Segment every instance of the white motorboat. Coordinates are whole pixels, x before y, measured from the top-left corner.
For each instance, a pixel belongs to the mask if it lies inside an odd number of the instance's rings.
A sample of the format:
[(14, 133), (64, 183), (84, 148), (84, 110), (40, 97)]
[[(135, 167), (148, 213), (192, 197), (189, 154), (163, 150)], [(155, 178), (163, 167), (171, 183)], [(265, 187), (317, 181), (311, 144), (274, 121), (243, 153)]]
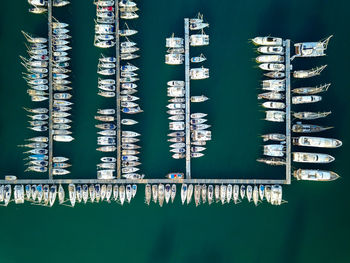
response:
[(266, 110), (266, 115), (265, 120), (275, 122), (284, 122), (285, 116), (285, 112), (281, 111), (269, 110), (267, 112)]
[(253, 39), (252, 40), (253, 44), (257, 45), (266, 46), (282, 46), (283, 42), (282, 38), (274, 37), (266, 36), (268, 37), (256, 37)]
[(276, 63), (263, 63), (259, 65), (259, 68), (266, 71), (283, 71), (285, 70), (285, 66), (284, 64)]
[(266, 101), (268, 102), (265, 102), (261, 105), (265, 108), (272, 109), (284, 109), (285, 107), (285, 103), (281, 102), (280, 102)]
[(327, 154), (317, 153), (296, 152), (295, 152), (292, 153), (294, 163), (295, 162), (308, 163), (329, 163), (335, 160), (336, 159), (332, 156)]
[(260, 46), (262, 47), (258, 47), (257, 51), (263, 54), (269, 54), (284, 55), (284, 48), (281, 46)]
[(322, 98), (321, 96), (313, 95), (309, 95), (305, 96), (293, 96), (292, 99), (292, 103), (295, 104), (300, 104), (313, 103), (318, 102), (322, 100)]
[(190, 35), (190, 45), (193, 46), (202, 46), (209, 45), (209, 35), (205, 34), (203, 29), (201, 34), (194, 34)]
[(191, 96), (191, 102), (195, 102), (195, 103), (199, 102), (203, 102), (209, 99), (209, 98), (203, 95), (199, 96)]
[(200, 79), (204, 79), (209, 78), (209, 68), (206, 68), (202, 67), (200, 68), (191, 68), (190, 71), (190, 75), (191, 79), (196, 80)]
[(257, 57), (256, 60), (257, 63), (283, 63), (284, 61), (284, 56), (278, 55), (261, 55)]
[(328, 148), (336, 148), (342, 146), (342, 142), (341, 141), (337, 139), (327, 138), (316, 137), (306, 136), (303, 136), (299, 137), (293, 138), (293, 143), (294, 145), (311, 147)]
[(317, 170), (301, 169), (297, 169), (299, 170), (294, 171), (294, 177), (298, 179), (299, 180), (318, 181), (331, 181), (335, 180), (339, 178), (339, 175), (331, 171)]
[(268, 156), (277, 157), (283, 157), (285, 153), (285, 150), (286, 146), (281, 144), (271, 144), (269, 145), (264, 145), (264, 149), (263, 154)]

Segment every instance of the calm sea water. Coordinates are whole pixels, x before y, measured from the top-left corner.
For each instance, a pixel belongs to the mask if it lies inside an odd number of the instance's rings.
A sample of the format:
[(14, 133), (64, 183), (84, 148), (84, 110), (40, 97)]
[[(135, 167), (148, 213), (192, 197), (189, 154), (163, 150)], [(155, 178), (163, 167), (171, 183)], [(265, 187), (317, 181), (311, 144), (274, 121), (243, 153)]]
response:
[[(171, 159), (166, 138), (168, 123), (166, 112), (166, 81), (184, 76), (182, 69), (164, 65), (165, 39), (173, 33), (183, 35), (183, 17), (193, 17), (200, 10), (209, 23), (210, 47), (192, 49), (192, 54), (204, 52), (208, 59), (205, 65), (210, 67), (210, 80), (192, 82), (192, 94), (209, 96), (210, 100), (194, 108), (209, 113), (209, 122), (212, 126), (213, 139), (208, 145), (205, 157), (193, 161), (193, 178), (284, 178), (284, 170), (258, 164), (254, 161), (261, 153), (261, 141), (258, 135), (270, 131), (282, 131), (283, 126), (268, 124), (261, 120), (264, 115), (256, 100), (261, 74), (252, 59), (257, 56), (249, 39), (257, 35), (274, 35), (298, 41), (314, 41), (332, 34), (327, 57), (314, 59), (297, 59), (293, 64), (297, 70), (327, 63), (328, 67), (321, 76), (307, 81), (293, 81), (293, 87), (333, 82), (322, 102), (312, 106), (312, 110), (332, 110), (333, 115), (317, 123), (337, 127), (324, 134), (344, 140), (344, 147), (330, 152), (337, 160), (326, 167), (339, 173), (343, 178), (331, 183), (313, 183), (293, 181), (292, 185), (284, 188), (284, 198), (289, 202), (279, 208), (261, 204), (257, 208), (245, 202), (238, 205), (182, 206), (178, 197), (175, 204), (161, 208), (153, 204), (149, 208), (143, 204), (143, 188), (130, 205), (105, 204), (78, 206), (74, 209), (58, 206), (50, 209), (30, 205), (14, 206), (0, 209), (2, 236), (0, 244), (0, 262), (127, 262), (349, 262), (350, 257), (348, 237), (350, 233), (348, 225), (350, 218), (347, 193), (349, 182), (349, 116), (348, 49), (350, 42), (347, 17), (350, 4), (346, 1), (208, 1), (191, 0), (157, 1), (138, 1), (140, 18), (129, 23), (140, 32), (135, 38), (141, 49), (141, 58), (135, 62), (140, 68), (139, 94), (144, 112), (135, 118), (140, 122), (134, 129), (142, 132), (142, 170), (148, 178), (162, 178), (166, 172), (184, 170), (184, 162)], [(28, 119), (22, 107), (31, 105), (21, 73), (23, 69), (18, 56), (25, 55), (24, 39), (21, 30), (44, 36), (47, 32), (47, 17), (28, 13), (26, 0), (4, 2), (0, 23), (1, 70), (0, 75), (0, 133), (1, 143), (0, 174), (15, 174), (20, 178), (37, 175), (24, 174), (22, 149), (16, 147), (32, 134), (26, 127)], [(70, 144), (55, 144), (55, 153), (70, 155), (73, 164), (71, 177), (76, 178), (94, 178), (99, 155), (95, 152), (96, 134), (94, 116), (97, 108), (108, 105), (108, 99), (98, 99), (96, 65), (101, 51), (93, 46), (95, 7), (90, 1), (73, 0), (69, 7), (54, 10), (54, 16), (71, 25), (72, 39), (72, 78), (74, 90), (73, 129), (76, 140)]]

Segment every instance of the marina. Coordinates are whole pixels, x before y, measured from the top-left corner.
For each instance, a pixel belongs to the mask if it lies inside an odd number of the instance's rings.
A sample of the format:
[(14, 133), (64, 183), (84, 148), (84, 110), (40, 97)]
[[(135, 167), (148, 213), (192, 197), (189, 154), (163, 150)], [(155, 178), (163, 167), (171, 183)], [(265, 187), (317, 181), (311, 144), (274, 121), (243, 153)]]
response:
[[(68, 100), (73, 96), (66, 91), (70, 90), (69, 71), (69, 32), (68, 25), (53, 18), (52, 13), (53, 2), (49, 0), (47, 4), (48, 20), (48, 39), (32, 38), (25, 34), (26, 38), (34, 43), (30, 60), (23, 59), (26, 66), (31, 66), (36, 69), (27, 81), (36, 91), (28, 91), (34, 102), (49, 100), (48, 108), (35, 108), (36, 115), (29, 116), (34, 127), (44, 127), (47, 123), (48, 136), (29, 138), (31, 142), (20, 146), (34, 149), (28, 151), (34, 159), (29, 162), (29, 171), (44, 173), (48, 172), (48, 179), (19, 179), (15, 176), (6, 176), (4, 180), (0, 180), (1, 187), (5, 187), (4, 196), (11, 196), (12, 190), (11, 185), (15, 185), (13, 190), (16, 203), (23, 203), (24, 184), (28, 189), (35, 188), (35, 195), (41, 196), (37, 203), (46, 205), (55, 203), (54, 198), (48, 198), (60, 192), (62, 203), (69, 199), (71, 207), (83, 200), (111, 200), (112, 190), (122, 205), (125, 200), (129, 203), (136, 194), (137, 185), (145, 185), (147, 204), (152, 200), (162, 206), (175, 198), (177, 185), (181, 185), (181, 197), (183, 205), (191, 203), (193, 195), (196, 206), (213, 199), (222, 204), (232, 202), (237, 203), (245, 197), (256, 205), (265, 200), (274, 205), (282, 205), (282, 185), (291, 185), (292, 175), (298, 180), (323, 181), (331, 181), (340, 177), (335, 173), (327, 170), (299, 169), (293, 171), (292, 162), (301, 163), (330, 163), (335, 159), (332, 155), (292, 151), (293, 145), (323, 148), (337, 148), (343, 144), (340, 140), (329, 138), (306, 136), (292, 137), (292, 132), (305, 133), (326, 130), (330, 127), (314, 126), (298, 122), (292, 126), (293, 119), (310, 120), (326, 117), (331, 112), (294, 112), (291, 108), (292, 104), (308, 104), (322, 100), (320, 95), (309, 95), (327, 91), (329, 84), (312, 87), (291, 88), (291, 77), (302, 79), (318, 76), (327, 66), (323, 65), (310, 69), (294, 70), (290, 62), (297, 57), (311, 57), (324, 56), (330, 37), (323, 41), (294, 44), (296, 54), (291, 56), (291, 40), (272, 37), (257, 37), (252, 40), (258, 47), (259, 56), (255, 59), (267, 79), (262, 81), (262, 89), (269, 91), (258, 95), (258, 99), (268, 99), (260, 105), (266, 109), (266, 121), (285, 123), (285, 133), (270, 133), (262, 136), (264, 141), (273, 141), (263, 146), (263, 154), (268, 157), (256, 159), (260, 162), (273, 165), (285, 165), (286, 179), (214, 179), (192, 178), (191, 159), (203, 157), (207, 142), (211, 140), (210, 124), (207, 124), (207, 113), (199, 112), (191, 113), (191, 103), (205, 102), (209, 99), (204, 95), (191, 96), (191, 80), (203, 80), (209, 78), (209, 68), (195, 66), (208, 60), (202, 53), (195, 57), (190, 57), (190, 51), (195, 48), (209, 45), (209, 36), (203, 30), (209, 26), (204, 20), (201, 14), (193, 18), (184, 18), (184, 37), (174, 37), (166, 38), (166, 48), (165, 63), (171, 65), (184, 65), (184, 80), (168, 80), (167, 93), (170, 100), (166, 110), (169, 115), (169, 132), (170, 151), (174, 159), (185, 159), (185, 171), (169, 173), (162, 179), (149, 179), (139, 172), (141, 163), (139, 159), (140, 147), (137, 143), (141, 134), (124, 128), (139, 123), (133, 119), (122, 119), (122, 115), (143, 112), (137, 102), (140, 98), (135, 96), (138, 78), (138, 67), (128, 62), (139, 57), (136, 53), (139, 49), (130, 37), (138, 33), (126, 24), (122, 30), (119, 21), (138, 18), (136, 3), (128, 0), (118, 2), (102, 0), (95, 0), (96, 12), (94, 45), (98, 48), (115, 50), (115, 56), (109, 57), (101, 54), (97, 65), (98, 83), (98, 94), (107, 100), (114, 99), (115, 108), (98, 109), (94, 119), (99, 121), (95, 126), (98, 130), (96, 151), (109, 154), (100, 158), (102, 163), (97, 164), (97, 179), (69, 179), (61, 178), (70, 175), (68, 158), (53, 155), (53, 141), (69, 142), (74, 139), (70, 134), (71, 123), (69, 111), (73, 103)], [(68, 199), (65, 198), (63, 185), (68, 185)], [(265, 188), (271, 190), (268, 196), (264, 195)], [(53, 91), (65, 91), (60, 94)], [(48, 49), (44, 48), (47, 41)]]

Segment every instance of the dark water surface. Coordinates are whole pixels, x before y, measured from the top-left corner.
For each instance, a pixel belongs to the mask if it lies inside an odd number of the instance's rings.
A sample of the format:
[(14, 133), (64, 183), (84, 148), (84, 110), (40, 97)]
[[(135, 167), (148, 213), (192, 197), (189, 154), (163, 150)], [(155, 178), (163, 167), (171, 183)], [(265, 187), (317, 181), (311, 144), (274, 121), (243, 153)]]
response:
[[(198, 1), (194, 0), (172, 1), (138, 1), (140, 18), (129, 23), (140, 32), (135, 38), (141, 49), (141, 58), (135, 62), (140, 68), (139, 94), (144, 112), (135, 118), (140, 122), (134, 129), (142, 132), (142, 170), (148, 178), (161, 178), (170, 171), (184, 170), (184, 162), (171, 159), (166, 136), (168, 127), (166, 111), (166, 82), (171, 79), (182, 77), (183, 71), (164, 64), (165, 38), (173, 33), (183, 35), (183, 17), (193, 17), (200, 10), (209, 23), (210, 47), (192, 49), (192, 54), (204, 52), (208, 59), (205, 65), (210, 67), (210, 80), (192, 82), (192, 95), (206, 94), (210, 100), (194, 108), (209, 113), (209, 122), (212, 126), (213, 139), (208, 145), (205, 157), (193, 161), (193, 178), (284, 178), (284, 170), (257, 164), (255, 160), (261, 153), (261, 141), (258, 135), (270, 131), (282, 131), (284, 125), (273, 125), (260, 120), (265, 116), (256, 100), (261, 74), (252, 59), (257, 55), (248, 39), (258, 35), (274, 35), (299, 41), (314, 41), (334, 33), (326, 58), (296, 59), (293, 64), (295, 69), (304, 69), (327, 63), (328, 67), (319, 77), (305, 81), (292, 81), (292, 87), (332, 82), (332, 86), (317, 105), (309, 106), (314, 110), (332, 110), (332, 115), (318, 123), (337, 127), (323, 134), (344, 140), (342, 149), (327, 151), (336, 157), (336, 161), (325, 167), (339, 173), (343, 178), (331, 183), (313, 183), (292, 181), (292, 185), (284, 188), (284, 198), (289, 202), (281, 207), (272, 207), (264, 203), (256, 207), (245, 202), (238, 205), (182, 206), (178, 195), (175, 204), (161, 208), (153, 204), (149, 207), (143, 204), (143, 188), (130, 205), (104, 204), (79, 205), (74, 209), (62, 206), (47, 208), (29, 205), (16, 206), (12, 204), (0, 210), (2, 237), (0, 244), (0, 262), (153, 262), (349, 262), (349, 199), (346, 194), (349, 184), (349, 102), (350, 96), (348, 76), (349, 47), (350, 39), (347, 19), (350, 6), (349, 1), (242, 1)], [(97, 61), (101, 51), (93, 46), (95, 7), (91, 1), (73, 0), (69, 7), (54, 10), (54, 16), (71, 25), (72, 43), (73, 119), (73, 130), (76, 140), (69, 144), (55, 144), (55, 153), (70, 156), (73, 164), (71, 178), (95, 178), (96, 164), (100, 156), (96, 152), (96, 133), (94, 117), (97, 108), (105, 106), (108, 100), (97, 97)], [(21, 30), (45, 36), (47, 32), (47, 17), (28, 13), (26, 0), (4, 1), (0, 23), (1, 70), (0, 75), (0, 146), (0, 174), (14, 174), (21, 178), (40, 176), (23, 173), (24, 167), (22, 149), (16, 147), (33, 134), (26, 128), (28, 119), (22, 107), (32, 105), (26, 93), (26, 85), (21, 76), (22, 68), (18, 55), (25, 55), (24, 39)]]

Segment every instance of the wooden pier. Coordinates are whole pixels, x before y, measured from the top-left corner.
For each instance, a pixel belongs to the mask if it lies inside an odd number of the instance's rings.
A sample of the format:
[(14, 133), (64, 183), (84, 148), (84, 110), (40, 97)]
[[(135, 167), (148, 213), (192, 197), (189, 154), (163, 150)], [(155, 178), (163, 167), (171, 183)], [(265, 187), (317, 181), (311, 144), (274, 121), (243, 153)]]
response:
[(285, 78), (286, 86), (286, 139), (286, 184), (291, 184), (291, 83), (290, 79), (291, 75), (290, 70), (291, 72), (290, 55), (290, 39), (289, 41), (288, 39), (284, 41), (285, 51), (285, 68), (286, 80)]
[(122, 135), (121, 126), (121, 109), (120, 88), (120, 45), (119, 24), (119, 2), (115, 1), (115, 39), (116, 45), (115, 43), (116, 55), (116, 118), (117, 134), (116, 138), (117, 142), (117, 155), (116, 162), (117, 178), (121, 180), (121, 133)]
[(245, 184), (256, 185), (260, 184), (267, 185), (281, 184), (285, 184), (284, 180), (255, 179), (175, 179), (143, 179), (139, 180), (121, 179), (104, 180), (100, 179), (57, 179), (53, 180), (41, 179), (21, 179), (12, 181), (0, 180), (0, 184), (37, 184), (71, 184), (69, 183), (78, 184), (161, 184), (184, 184), (182, 183), (190, 184)]
[(186, 139), (185, 137), (186, 147), (186, 171), (185, 175), (186, 175), (185, 179), (191, 179), (191, 147), (190, 138), (191, 140), (190, 133), (190, 61), (189, 46), (190, 48), (189, 41), (189, 19), (185, 17), (184, 21), (185, 51), (185, 129), (186, 135), (185, 133)]
[(48, 149), (48, 167), (49, 179), (52, 180), (53, 178), (53, 123), (53, 77), (52, 66), (53, 58), (52, 37), (52, 0), (48, 0), (48, 46), (49, 62), (48, 60), (49, 66), (48, 70), (49, 84), (49, 118), (48, 122), (49, 126)]

